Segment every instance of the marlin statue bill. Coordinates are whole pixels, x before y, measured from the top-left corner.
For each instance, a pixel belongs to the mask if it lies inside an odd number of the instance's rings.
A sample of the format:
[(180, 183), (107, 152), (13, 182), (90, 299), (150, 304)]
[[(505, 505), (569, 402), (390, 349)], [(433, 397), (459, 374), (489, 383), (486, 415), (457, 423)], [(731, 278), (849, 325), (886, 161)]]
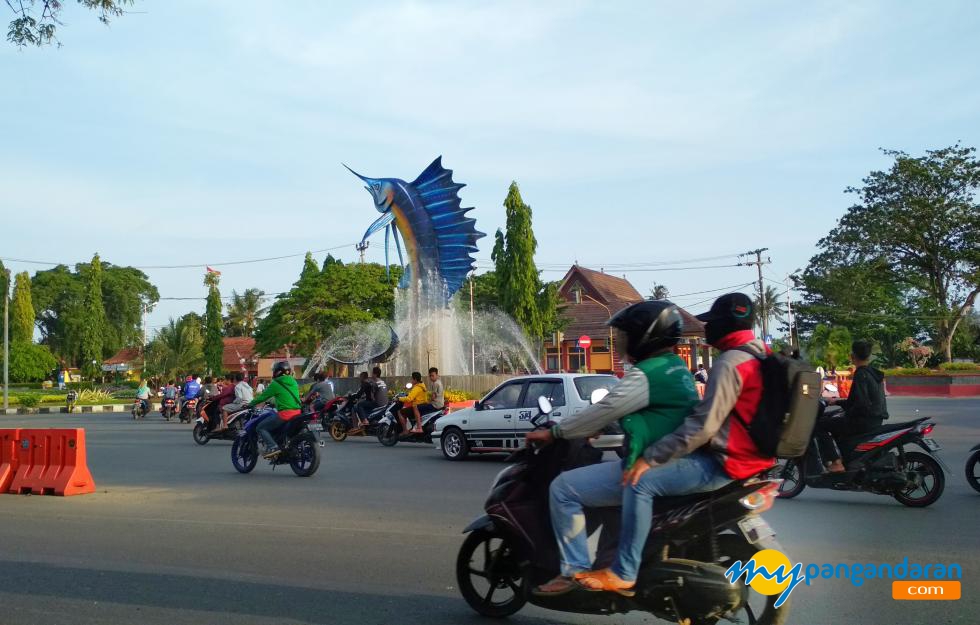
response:
[[(344, 165), (363, 181), (381, 215), (365, 232), (362, 242), (381, 229), (385, 229), (385, 265), (389, 266), (389, 235), (393, 235), (400, 263), (405, 269), (399, 287), (407, 288), (413, 280), (432, 274), (445, 283), (447, 301), (462, 285), (475, 263), (472, 253), (479, 250), (475, 242), (486, 234), (475, 230), (475, 219), (464, 217), (474, 207), (462, 208), (458, 191), (466, 185), (452, 181), (452, 171), (444, 168), (439, 156), (414, 181), (408, 182), (394, 178), (371, 178), (363, 176)], [(404, 241), (410, 264), (406, 267), (403, 259), (399, 233)]]

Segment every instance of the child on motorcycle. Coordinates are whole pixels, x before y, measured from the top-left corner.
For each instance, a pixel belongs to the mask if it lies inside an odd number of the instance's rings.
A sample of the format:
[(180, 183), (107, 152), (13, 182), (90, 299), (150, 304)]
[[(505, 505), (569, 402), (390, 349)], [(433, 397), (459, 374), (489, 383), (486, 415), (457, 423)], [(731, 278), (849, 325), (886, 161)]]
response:
[(298, 384), (291, 374), (291, 365), (286, 361), (279, 361), (273, 367), (273, 378), (265, 389), (248, 404), (252, 406), (274, 399), (278, 414), (277, 418), (266, 418), (257, 425), (256, 430), (266, 444), (267, 450), (263, 457), (270, 460), (282, 452), (271, 433), (287, 422), (301, 414), (301, 401), (299, 395)]
[[(411, 375), (413, 382), (408, 394), (402, 403), (403, 407), (399, 412), (399, 420), (403, 432), (401, 436), (406, 437), (412, 434), (421, 432), (421, 419), (418, 409), (418, 405), (425, 403), (428, 397), (428, 393), (420, 372), (413, 372)], [(415, 416), (415, 426), (411, 431), (407, 426), (408, 417)]]
[[(616, 344), (625, 348), (625, 359), (634, 365), (604, 399), (549, 430), (529, 432), (526, 440), (546, 443), (555, 438), (586, 438), (618, 419), (626, 433), (626, 456), (621, 463), (599, 463), (563, 473), (551, 483), (550, 512), (561, 556), (561, 575), (534, 591), (538, 594), (564, 594), (581, 584), (597, 590), (609, 585), (627, 595), (634, 584), (640, 562), (632, 547), (638, 541), (641, 551), (646, 538), (637, 528), (638, 511), (624, 491), (623, 485), (634, 485), (648, 466), (642, 455), (648, 446), (678, 428), (698, 401), (694, 381), (684, 361), (672, 351), (682, 335), (683, 320), (676, 306), (665, 300), (638, 302), (614, 316), (608, 323), (617, 333)], [(623, 505), (619, 558), (613, 570), (591, 572), (584, 507), (611, 507)], [(607, 585), (606, 574), (615, 575), (616, 583)], [(646, 508), (647, 522), (653, 512)]]

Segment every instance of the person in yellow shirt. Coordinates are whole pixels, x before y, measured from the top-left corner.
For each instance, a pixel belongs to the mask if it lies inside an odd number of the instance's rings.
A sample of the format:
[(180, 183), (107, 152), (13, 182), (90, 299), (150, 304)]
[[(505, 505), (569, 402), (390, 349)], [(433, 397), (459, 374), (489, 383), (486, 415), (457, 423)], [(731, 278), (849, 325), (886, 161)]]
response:
[[(402, 402), (402, 408), (399, 413), (399, 420), (402, 430), (402, 438), (421, 431), (421, 421), (417, 406), (426, 402), (428, 397), (427, 389), (422, 381), (422, 377), (420, 372), (414, 372), (411, 374), (412, 380), (412, 386), (407, 396)], [(409, 431), (408, 422), (408, 418), (414, 415), (415, 419), (415, 428)]]

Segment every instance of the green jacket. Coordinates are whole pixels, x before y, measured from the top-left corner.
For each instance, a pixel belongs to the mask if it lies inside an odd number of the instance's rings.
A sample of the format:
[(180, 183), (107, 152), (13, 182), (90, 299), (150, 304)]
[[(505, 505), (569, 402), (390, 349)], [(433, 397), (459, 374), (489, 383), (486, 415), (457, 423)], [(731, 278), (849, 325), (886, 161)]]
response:
[(648, 396), (647, 406), (622, 418), (621, 424), (627, 435), (628, 454), (625, 460), (625, 467), (631, 467), (650, 445), (677, 429), (684, 421), (699, 400), (693, 378), (684, 360), (672, 352), (667, 352), (642, 361), (634, 365), (646, 376)]
[(252, 400), (249, 405), (252, 406), (274, 398), (277, 411), (294, 410), (300, 410), (301, 406), (299, 396), (299, 389), (296, 381), (291, 375), (284, 375), (275, 378), (268, 384), (263, 392)]

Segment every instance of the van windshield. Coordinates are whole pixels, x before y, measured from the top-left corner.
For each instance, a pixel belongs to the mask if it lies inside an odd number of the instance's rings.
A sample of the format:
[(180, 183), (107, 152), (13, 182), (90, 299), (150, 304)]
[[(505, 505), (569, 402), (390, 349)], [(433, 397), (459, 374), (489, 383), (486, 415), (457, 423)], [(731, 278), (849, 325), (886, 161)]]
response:
[(617, 377), (608, 375), (596, 375), (594, 376), (586, 376), (574, 378), (574, 384), (579, 395), (582, 400), (589, 401), (593, 392), (597, 389), (604, 389), (609, 390), (618, 383), (619, 379)]

